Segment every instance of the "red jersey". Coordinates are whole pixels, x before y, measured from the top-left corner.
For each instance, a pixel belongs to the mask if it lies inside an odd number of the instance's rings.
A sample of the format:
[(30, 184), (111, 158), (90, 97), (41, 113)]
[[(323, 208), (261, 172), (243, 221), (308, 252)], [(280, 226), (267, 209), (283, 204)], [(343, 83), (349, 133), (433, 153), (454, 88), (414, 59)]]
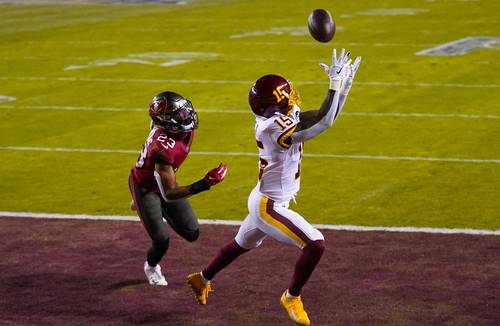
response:
[(132, 169), (131, 174), (136, 184), (146, 191), (155, 192), (160, 192), (154, 174), (155, 168), (155, 164), (160, 164), (171, 165), (175, 172), (180, 166), (188, 155), (194, 136), (194, 131), (176, 134), (177, 133), (168, 133), (164, 130), (156, 127), (153, 127), (145, 143), (138, 159), (135, 165)]

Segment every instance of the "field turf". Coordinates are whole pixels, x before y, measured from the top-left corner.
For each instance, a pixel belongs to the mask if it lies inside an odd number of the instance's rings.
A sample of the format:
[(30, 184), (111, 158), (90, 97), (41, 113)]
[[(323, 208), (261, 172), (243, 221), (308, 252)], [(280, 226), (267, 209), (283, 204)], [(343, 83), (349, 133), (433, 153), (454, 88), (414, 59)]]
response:
[[(304, 146), (306, 154), (321, 154), (303, 158), (302, 189), (293, 208), (314, 223), (500, 229), (500, 115), (499, 44), (457, 56), (417, 56), (416, 52), (468, 36), (500, 36), (498, 1), (412, 1), (388, 0), (380, 4), (369, 1), (247, 1), (189, 1), (185, 4), (158, 4), (0, 5), (0, 188), (0, 211), (16, 211), (129, 215), (127, 177), (130, 169), (148, 133), (147, 103), (159, 91), (172, 90), (187, 96), (199, 111), (200, 125), (191, 154), (177, 175), (181, 184), (193, 183), (222, 161), (230, 165), (227, 179), (213, 190), (191, 198), (199, 217), (237, 220), (245, 217), (247, 196), (257, 180), (257, 161), (252, 118), (246, 98), (252, 82), (265, 73), (279, 73), (295, 82), (301, 94), (303, 111), (319, 107), (329, 82), (317, 63), (329, 62), (332, 48), (348, 48), (354, 56), (360, 55), (364, 59), (344, 111), (333, 128)], [(332, 44), (318, 44), (307, 33), (306, 22), (309, 11), (324, 7), (334, 14), (338, 29)], [(107, 152), (70, 152), (56, 149), (112, 150)]]

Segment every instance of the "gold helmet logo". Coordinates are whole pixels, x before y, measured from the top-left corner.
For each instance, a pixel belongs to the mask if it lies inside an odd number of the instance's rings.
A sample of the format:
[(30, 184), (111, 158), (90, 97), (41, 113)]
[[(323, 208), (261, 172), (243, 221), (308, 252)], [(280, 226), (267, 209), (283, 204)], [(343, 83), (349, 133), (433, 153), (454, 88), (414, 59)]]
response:
[(293, 84), (289, 81), (288, 82), (288, 83), (290, 87), (290, 94), (285, 90), (282, 88), (286, 85), (281, 85), (276, 88), (273, 92), (273, 93), (276, 97), (277, 103), (279, 103), (286, 98), (288, 99), (288, 107), (289, 109), (286, 114), (287, 115), (291, 113), (293, 109), (294, 105), (299, 105), (301, 101), (300, 96), (297, 90)]

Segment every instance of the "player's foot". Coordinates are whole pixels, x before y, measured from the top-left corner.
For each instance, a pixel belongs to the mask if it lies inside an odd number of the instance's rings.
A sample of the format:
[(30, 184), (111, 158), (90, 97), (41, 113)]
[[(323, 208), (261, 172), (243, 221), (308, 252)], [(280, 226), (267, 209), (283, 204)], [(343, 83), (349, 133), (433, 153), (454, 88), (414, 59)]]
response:
[(212, 286), (210, 281), (204, 282), (202, 276), (200, 272), (192, 273), (188, 275), (186, 279), (191, 288), (192, 289), (199, 304), (204, 305), (206, 304), (209, 292), (213, 292)]
[(166, 286), (169, 284), (168, 283), (162, 273), (160, 265), (158, 264), (154, 267), (150, 266), (147, 261), (144, 264), (144, 271), (148, 280), (149, 284), (155, 286)]
[(292, 320), (298, 324), (307, 326), (310, 325), (310, 321), (308, 317), (307, 313), (304, 309), (300, 296), (291, 298), (287, 298), (287, 289), (281, 297), (281, 304), (285, 309)]

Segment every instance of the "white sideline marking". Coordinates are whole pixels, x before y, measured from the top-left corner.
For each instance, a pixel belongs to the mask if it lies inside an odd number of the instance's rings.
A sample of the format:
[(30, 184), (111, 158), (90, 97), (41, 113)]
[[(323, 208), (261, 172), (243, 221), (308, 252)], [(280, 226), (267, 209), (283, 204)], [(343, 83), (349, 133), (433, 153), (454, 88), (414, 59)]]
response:
[[(95, 82), (118, 83), (162, 83), (195, 84), (236, 84), (251, 85), (254, 81), (238, 80), (218, 80), (188, 79), (134, 79), (112, 78), (91, 78), (69, 77), (16, 77), (0, 76), (0, 80), (42, 81), (57, 81), (80, 82)], [(375, 81), (373, 82), (356, 82), (355, 85), (374, 86), (386, 86), (409, 87), (431, 87), (454, 88), (500, 88), (500, 84), (472, 84), (450, 83), (431, 83), (419, 82), (415, 83), (395, 82), (383, 82)], [(295, 81), (296, 84), (311, 85), (325, 85), (325, 81)]]
[[(414, 227), (385, 227), (377, 226), (373, 227), (367, 226), (345, 225), (317, 224), (312, 225), (319, 229), (364, 232), (371, 232), (375, 231), (384, 232), (396, 232), (419, 233), (454, 234), (485, 235), (491, 235), (500, 236), (500, 230), (459, 229), (449, 228)], [(0, 218), (10, 217), (25, 218), (52, 219), (87, 220), (139, 221), (138, 216), (108, 215), (71, 214), (40, 213), (24, 212), (16, 212), (0, 211)], [(237, 226), (241, 225), (241, 221), (233, 220), (199, 219), (200, 224), (217, 225), (228, 225)]]
[[(308, 154), (304, 154), (305, 157), (324, 158), (357, 159), (393, 160), (414, 161), (433, 161), (444, 162), (467, 163), (489, 163), (500, 164), (500, 159), (451, 158), (425, 157), (390, 156), (358, 155), (326, 154), (318, 154), (310, 153)], [(95, 153), (114, 153), (139, 154), (139, 150), (107, 149), (94, 149), (72, 148), (60, 148), (38, 147), (8, 146), (0, 146), (0, 150), (36, 151), (59, 152), (72, 152)], [(195, 151), (189, 153), (193, 155), (208, 155), (231, 156), (257, 156), (257, 153), (249, 152), (229, 152)]]
[[(462, 114), (444, 114), (422, 113), (412, 113), (390, 112), (343, 112), (342, 115), (355, 116), (391, 117), (417, 117), (440, 118), (453, 118), (476, 119), (500, 119), (500, 116), (494, 115)], [(121, 112), (119, 111), (128, 112), (145, 112), (147, 108), (135, 108), (113, 107), (86, 107), (64, 106), (41, 106), (19, 105), (4, 105), (0, 104), (0, 108), (9, 109), (55, 110), (78, 111), (104, 111)], [(240, 114), (251, 114), (250, 109), (207, 109), (201, 108), (196, 110), (197, 112), (206, 113), (217, 113)]]

